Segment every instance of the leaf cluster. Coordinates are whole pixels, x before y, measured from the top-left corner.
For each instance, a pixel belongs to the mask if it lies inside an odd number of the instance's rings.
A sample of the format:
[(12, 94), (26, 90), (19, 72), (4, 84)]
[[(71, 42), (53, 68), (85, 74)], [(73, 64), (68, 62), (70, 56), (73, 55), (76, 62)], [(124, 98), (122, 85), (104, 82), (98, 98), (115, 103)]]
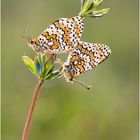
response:
[(54, 70), (55, 61), (55, 57), (57, 56), (53, 55), (49, 55), (49, 56), (46, 54), (37, 54), (34, 59), (33, 61), (30, 57), (26, 56), (22, 56), (23, 61), (24, 63), (27, 67), (34, 75), (40, 79), (47, 80), (57, 78), (61, 76), (62, 74), (62, 68), (58, 69), (59, 70)]
[(100, 17), (107, 13), (108, 13), (108, 12), (110, 8), (100, 9), (102, 10), (95, 10), (100, 7), (103, 1), (104, 0), (81, 0), (81, 11), (79, 15), (82, 17), (94, 17), (92, 18)]

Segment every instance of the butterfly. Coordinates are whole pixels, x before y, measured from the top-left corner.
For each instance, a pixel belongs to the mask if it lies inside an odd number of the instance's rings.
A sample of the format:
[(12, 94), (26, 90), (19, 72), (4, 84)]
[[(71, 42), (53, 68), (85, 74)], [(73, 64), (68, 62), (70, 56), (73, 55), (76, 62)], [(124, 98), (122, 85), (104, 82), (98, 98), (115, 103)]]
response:
[(83, 30), (84, 27), (83, 18), (79, 16), (74, 16), (76, 17), (68, 18), (61, 18), (57, 20), (53, 23), (44, 31), (37, 37), (33, 39), (28, 39), (28, 45), (35, 51), (39, 53), (44, 53), (44, 54), (49, 52), (50, 53), (56, 54), (57, 53), (66, 53), (72, 51), (76, 46), (77, 48), (78, 43), (80, 40)]
[(71, 82), (73, 83), (74, 81), (79, 83), (86, 87), (88, 89), (90, 88), (82, 82), (75, 79), (83, 73), (94, 68), (99, 64), (105, 60), (106, 59), (107, 59), (111, 52), (110, 48), (106, 45), (104, 44), (94, 43), (90, 43), (82, 41), (79, 41), (77, 46), (73, 51), (68, 57), (66, 62), (64, 63), (63, 64), (63, 75), (67, 82)]

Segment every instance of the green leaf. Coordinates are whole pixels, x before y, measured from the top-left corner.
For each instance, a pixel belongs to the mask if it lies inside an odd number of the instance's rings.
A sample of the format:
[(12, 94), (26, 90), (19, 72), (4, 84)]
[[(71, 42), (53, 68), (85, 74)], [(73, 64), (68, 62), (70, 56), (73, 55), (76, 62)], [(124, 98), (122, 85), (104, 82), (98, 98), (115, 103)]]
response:
[(44, 70), (42, 74), (43, 79), (44, 78), (48, 76), (46, 75), (48, 75), (50, 71), (52, 71), (54, 67), (54, 63), (50, 61), (47, 63), (46, 64)]
[(36, 69), (39, 75), (43, 74), (42, 73), (41, 71), (42, 71), (40, 63), (37, 61), (35, 63)]
[(107, 9), (102, 9), (100, 10), (87, 13), (88, 18), (89, 17), (94, 17), (92, 18), (99, 17), (100, 17), (106, 14), (106, 12), (107, 14), (110, 9), (111, 8), (109, 8), (105, 8)]
[(50, 55), (48, 59), (45, 63), (44, 68), (44, 72), (43, 70), (42, 76), (45, 77), (49, 74), (50, 71), (53, 71), (54, 66), (56, 57), (56, 55)]
[(27, 56), (22, 56), (22, 58), (25, 64), (31, 72), (35, 75), (39, 77), (39, 75), (36, 69), (36, 67), (32, 59)]
[(53, 79), (61, 77), (63, 74), (63, 68), (61, 66), (61, 68), (55, 71), (53, 71), (49, 72), (49, 73), (45, 78), (45, 80)]
[(83, 7), (85, 0), (81, 0), (81, 7)]
[(93, 0), (88, 0), (84, 3), (82, 11), (83, 14), (89, 10), (93, 5)]
[(103, 9), (96, 11), (93, 12), (93, 16), (98, 16), (96, 17), (101, 16), (105, 14), (109, 12), (108, 11), (111, 9), (109, 8), (105, 8), (107, 9)]
[(95, 11), (93, 10), (96, 10), (96, 8), (98, 8), (101, 4), (103, 0), (93, 0), (93, 4), (91, 8), (90, 6), (90, 8), (85, 14), (91, 13)]
[(44, 70), (44, 65), (47, 58), (46, 55), (42, 54), (37, 54), (34, 60), (34, 61), (36, 65), (36, 66), (40, 65), (40, 74), (42, 74)]
[(94, 2), (94, 7), (95, 9), (99, 7), (103, 1), (104, 0), (92, 0), (94, 1), (93, 4)]

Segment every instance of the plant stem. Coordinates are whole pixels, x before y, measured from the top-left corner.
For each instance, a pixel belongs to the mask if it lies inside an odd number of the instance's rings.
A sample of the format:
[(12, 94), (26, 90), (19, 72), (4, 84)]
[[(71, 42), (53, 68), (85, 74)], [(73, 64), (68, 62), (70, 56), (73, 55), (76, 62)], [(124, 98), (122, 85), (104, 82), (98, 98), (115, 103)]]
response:
[(38, 83), (36, 85), (33, 96), (32, 95), (31, 105), (30, 103), (28, 114), (26, 119), (24, 128), (22, 136), (22, 140), (28, 140), (30, 128), (31, 126), (33, 114), (35, 107), (36, 104), (39, 96), (40, 95), (40, 91), (43, 85), (44, 80), (43, 79), (39, 79)]

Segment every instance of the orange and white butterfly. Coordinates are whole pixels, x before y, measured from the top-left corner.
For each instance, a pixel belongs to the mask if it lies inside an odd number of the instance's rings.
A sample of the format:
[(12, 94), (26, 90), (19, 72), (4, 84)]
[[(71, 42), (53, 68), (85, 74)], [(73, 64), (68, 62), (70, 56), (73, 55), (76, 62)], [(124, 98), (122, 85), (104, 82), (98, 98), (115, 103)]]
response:
[(47, 28), (42, 34), (37, 37), (33, 39), (28, 39), (28, 45), (35, 51), (39, 53), (47, 53), (47, 52), (56, 54), (57, 53), (62, 53), (72, 51), (76, 46), (77, 48), (78, 43), (80, 40), (83, 30), (84, 27), (83, 18), (79, 16), (75, 16), (77, 17), (67, 18), (61, 18), (56, 21)]
[(83, 73), (94, 68), (99, 64), (105, 60), (106, 59), (107, 59), (111, 52), (110, 48), (106, 45), (105, 44), (91, 43), (80, 41), (79, 42), (77, 46), (71, 54), (70, 53), (67, 60), (63, 65), (63, 74), (67, 82), (72, 82), (72, 84), (75, 80), (86, 87), (83, 83), (75, 79), (76, 78)]

